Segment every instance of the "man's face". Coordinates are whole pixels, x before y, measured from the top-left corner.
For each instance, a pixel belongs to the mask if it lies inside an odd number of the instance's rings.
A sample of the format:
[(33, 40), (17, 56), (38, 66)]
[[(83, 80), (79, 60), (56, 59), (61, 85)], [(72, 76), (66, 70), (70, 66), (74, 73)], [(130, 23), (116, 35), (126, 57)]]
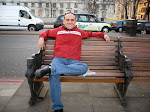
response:
[(64, 18), (63, 23), (66, 28), (70, 30), (74, 28), (76, 26), (76, 22), (75, 15), (74, 15), (70, 13), (70, 14), (65, 15)]

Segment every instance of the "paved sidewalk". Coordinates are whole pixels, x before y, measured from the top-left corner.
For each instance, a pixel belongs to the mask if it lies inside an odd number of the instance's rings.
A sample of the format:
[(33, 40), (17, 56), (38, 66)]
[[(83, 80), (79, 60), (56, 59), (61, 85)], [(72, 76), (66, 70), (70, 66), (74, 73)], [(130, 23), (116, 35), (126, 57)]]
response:
[[(101, 83), (73, 83), (63, 82), (62, 85), (62, 101), (64, 105), (64, 112), (150, 112), (150, 86), (149, 88), (150, 83), (131, 83), (128, 90), (127, 96), (128, 106), (125, 108), (122, 107), (119, 99), (113, 87), (113, 84)], [(28, 84), (26, 79), (10, 100), (2, 112), (53, 112), (52, 107), (51, 109), (52, 103), (50, 100), (49, 90), (44, 100), (40, 102), (38, 102), (33, 106), (29, 106), (28, 102), (30, 97), (30, 94)], [(45, 83), (45, 87), (49, 87), (49, 83)], [(2, 103), (1, 101), (0, 99), (0, 103)]]
[(0, 84), (0, 112), (2, 112), (2, 111), (8, 103), (15, 93), (18, 88), (19, 88), (20, 84), (10, 84), (12, 85), (8, 84)]

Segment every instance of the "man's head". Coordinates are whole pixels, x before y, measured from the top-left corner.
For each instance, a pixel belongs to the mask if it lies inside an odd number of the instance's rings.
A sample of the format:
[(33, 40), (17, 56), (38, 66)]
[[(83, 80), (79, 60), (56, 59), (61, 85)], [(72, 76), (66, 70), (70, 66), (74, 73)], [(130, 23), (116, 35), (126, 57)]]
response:
[(68, 14), (67, 12), (64, 16), (64, 18), (63, 23), (66, 28), (70, 30), (74, 28), (76, 25), (76, 19), (75, 14), (74, 14), (70, 12)]

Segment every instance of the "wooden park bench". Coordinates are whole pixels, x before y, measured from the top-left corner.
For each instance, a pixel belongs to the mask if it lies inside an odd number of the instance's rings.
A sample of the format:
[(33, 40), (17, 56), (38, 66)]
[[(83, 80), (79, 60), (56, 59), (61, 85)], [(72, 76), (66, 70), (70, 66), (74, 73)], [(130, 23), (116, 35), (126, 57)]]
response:
[[(131, 81), (140, 82), (145, 82), (149, 81), (150, 83), (150, 47), (149, 49), (150, 43), (150, 39), (124, 38), (110, 37), (111, 41), (107, 43), (106, 43), (104, 39), (102, 38), (90, 37), (92, 38), (84, 39), (82, 41), (82, 46), (81, 61), (87, 64), (91, 72), (96, 72), (96, 74), (90, 76), (82, 77), (79, 75), (75, 75), (63, 74), (61, 77), (61, 82), (76, 82), (97, 83), (114, 83), (115, 87), (114, 87), (124, 107), (127, 105), (126, 97), (126, 93), (128, 88), (128, 86)], [(37, 54), (32, 55), (32, 57), (27, 59), (27, 70), (29, 74), (25, 75), (27, 76), (31, 94), (31, 99), (30, 97), (29, 103), (30, 105), (34, 105), (39, 97), (39, 94), (43, 86), (43, 82), (48, 80), (48, 75), (40, 79), (36, 79), (34, 76), (34, 71), (44, 65), (48, 65), (51, 63), (54, 52), (53, 49), (54, 49), (54, 45), (55, 39), (51, 38), (48, 38), (45, 42), (46, 45), (45, 50), (41, 51)], [(126, 56), (123, 55), (128, 55)]]

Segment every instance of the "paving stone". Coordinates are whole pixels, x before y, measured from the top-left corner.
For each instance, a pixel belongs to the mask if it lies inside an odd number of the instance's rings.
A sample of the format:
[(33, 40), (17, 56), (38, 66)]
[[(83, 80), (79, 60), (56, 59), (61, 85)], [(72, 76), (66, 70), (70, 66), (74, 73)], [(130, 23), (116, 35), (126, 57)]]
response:
[(137, 82), (133, 83), (131, 82), (128, 88), (127, 95), (127, 97), (143, 97), (141, 98), (146, 97), (150, 97), (150, 82)]
[(117, 98), (93, 98), (92, 102), (93, 104), (94, 112), (120, 112), (124, 110), (124, 109), (121, 104), (119, 99)]
[(150, 112), (150, 98), (127, 98), (128, 105), (127, 108), (131, 110), (133, 111), (131, 112)]
[(62, 93), (62, 101), (64, 105), (64, 112), (93, 112), (93, 106), (91, 102), (91, 96), (90, 98), (89, 94), (83, 93)]
[(0, 96), (0, 112), (2, 112), (2, 111), (5, 107), (11, 98), (11, 96)]
[(89, 83), (89, 92), (92, 97), (118, 97), (114, 89), (114, 84), (112, 83)]
[(28, 102), (29, 101), (29, 97), (24, 97), (26, 96), (22, 97), (24, 96), (14, 96), (10, 101), (7, 106), (4, 110), (3, 112), (47, 112), (49, 107), (49, 102), (50, 102), (49, 98), (47, 98), (40, 102), (37, 102), (34, 106), (30, 106)]
[(2, 89), (0, 92), (0, 96), (13, 96), (16, 91), (16, 89)]
[(65, 82), (61, 83), (62, 88), (62, 92), (76, 92), (87, 93), (89, 91), (88, 88), (88, 84), (86, 83), (78, 83), (68, 82)]

